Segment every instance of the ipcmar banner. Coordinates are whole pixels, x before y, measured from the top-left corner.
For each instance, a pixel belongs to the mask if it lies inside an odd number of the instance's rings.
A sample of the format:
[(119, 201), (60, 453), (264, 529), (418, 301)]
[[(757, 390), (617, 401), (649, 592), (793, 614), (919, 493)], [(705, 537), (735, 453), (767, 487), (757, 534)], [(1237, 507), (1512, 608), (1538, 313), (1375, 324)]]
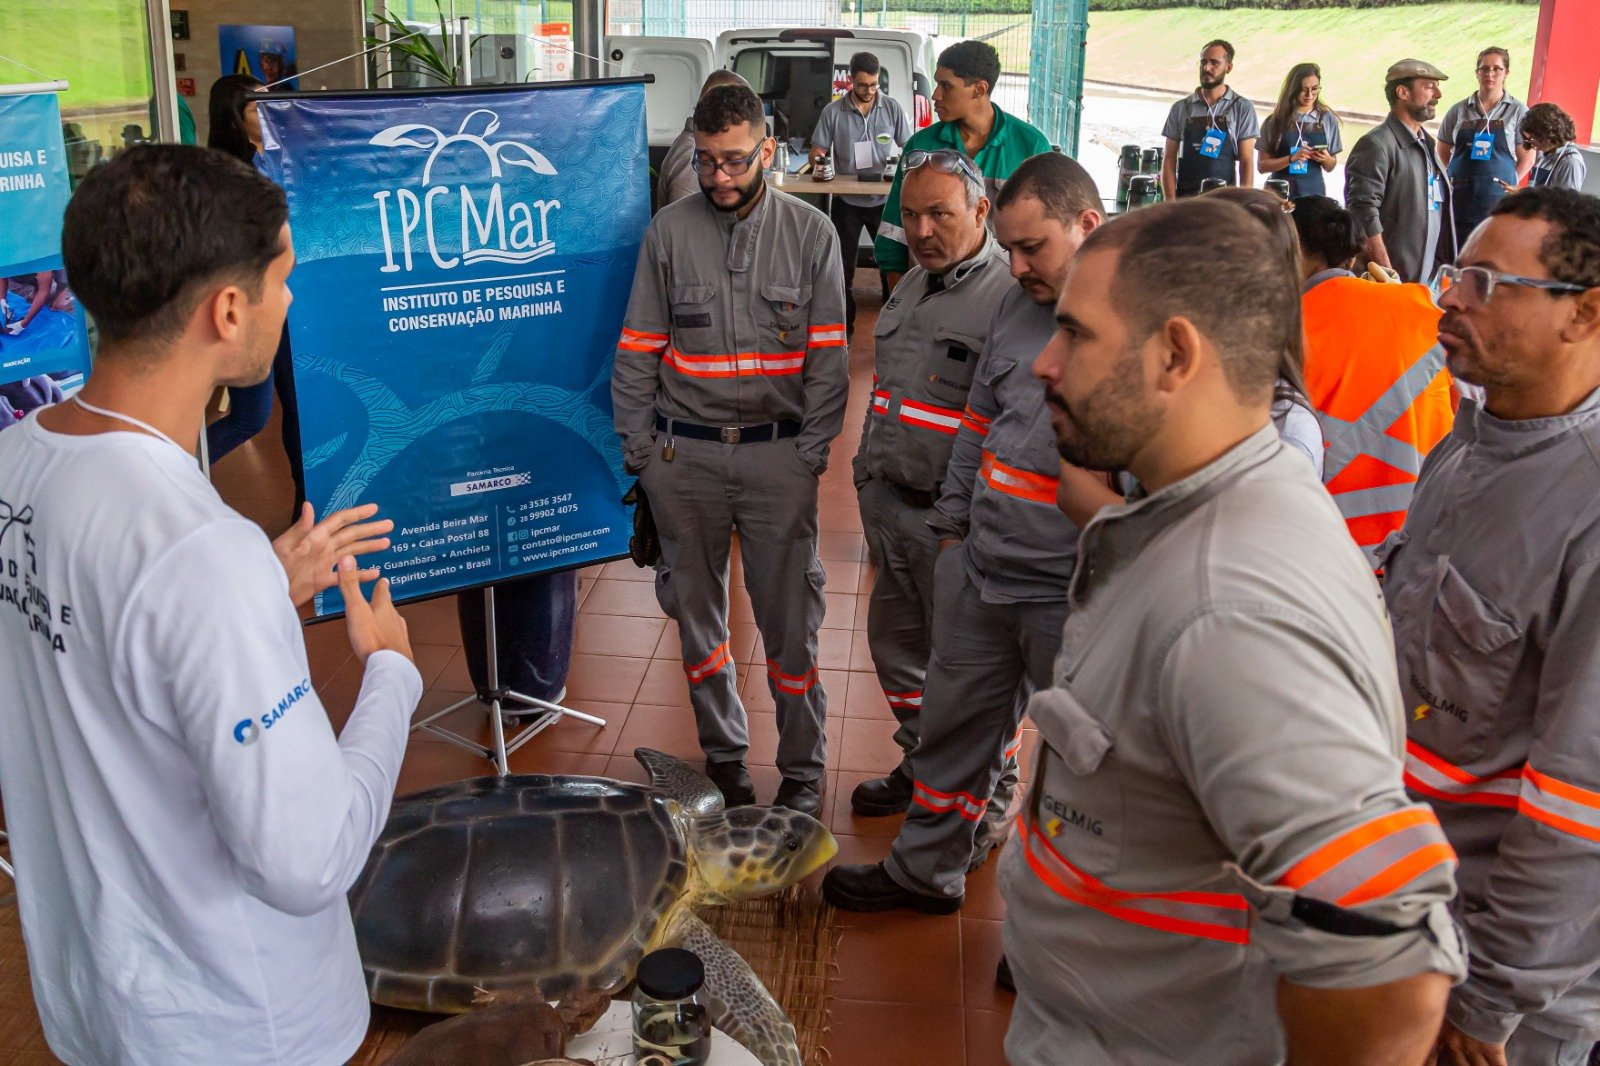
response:
[(53, 91), (10, 93), (0, 86), (0, 230), (0, 428), (61, 392), (53, 380), (74, 377), (88, 365), (86, 329), (62, 268), (61, 233), (63, 214), (71, 192), (57, 96)]
[[(649, 211), (645, 100), (642, 79), (476, 89), (274, 96), (259, 102), (267, 172), (286, 189), (295, 254), (289, 324), (308, 496), (320, 514), (371, 501), (396, 525), (389, 550), (376, 556), (398, 599), (414, 599), (626, 555), (632, 515), (619, 501), (628, 486), (612, 421), (609, 384), (615, 348)], [(343, 611), (336, 588), (317, 597), (318, 616)]]

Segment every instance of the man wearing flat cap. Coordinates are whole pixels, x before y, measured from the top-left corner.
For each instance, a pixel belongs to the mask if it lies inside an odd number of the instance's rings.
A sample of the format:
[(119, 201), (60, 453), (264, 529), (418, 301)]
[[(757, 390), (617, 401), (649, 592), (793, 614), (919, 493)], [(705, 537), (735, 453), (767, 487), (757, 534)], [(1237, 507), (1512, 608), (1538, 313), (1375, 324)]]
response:
[(1439, 265), (1454, 262), (1458, 240), (1453, 220), (1450, 183), (1437, 156), (1434, 139), (1422, 125), (1434, 118), (1445, 74), (1429, 63), (1405, 58), (1387, 70), (1385, 92), (1391, 110), (1387, 119), (1355, 143), (1346, 163), (1345, 200), (1357, 226), (1367, 260), (1396, 270), (1404, 281), (1428, 283)]

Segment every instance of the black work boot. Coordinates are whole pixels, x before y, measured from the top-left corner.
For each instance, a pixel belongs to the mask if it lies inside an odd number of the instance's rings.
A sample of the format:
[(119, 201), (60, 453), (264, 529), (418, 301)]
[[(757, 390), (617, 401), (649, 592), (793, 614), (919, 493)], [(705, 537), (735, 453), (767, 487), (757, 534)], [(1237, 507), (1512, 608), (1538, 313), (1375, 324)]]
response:
[(717, 786), (723, 797), (725, 806), (729, 808), (754, 804), (756, 799), (751, 779), (743, 761), (737, 760), (718, 762), (708, 760), (706, 764), (706, 776)]
[(863, 782), (854, 789), (851, 796), (851, 808), (856, 814), (869, 817), (886, 816), (902, 813), (909, 809), (915, 783), (902, 767), (898, 767), (888, 776)]
[(904, 889), (889, 876), (881, 863), (866, 865), (843, 865), (830, 870), (822, 882), (822, 894), (826, 901), (843, 910), (859, 912), (873, 912), (900, 909), (907, 909), (929, 914), (949, 914), (958, 911), (963, 901), (963, 896), (947, 897), (929, 895)]
[(820, 781), (801, 781), (787, 777), (783, 777), (773, 805), (788, 808), (804, 814), (815, 816), (821, 808)]

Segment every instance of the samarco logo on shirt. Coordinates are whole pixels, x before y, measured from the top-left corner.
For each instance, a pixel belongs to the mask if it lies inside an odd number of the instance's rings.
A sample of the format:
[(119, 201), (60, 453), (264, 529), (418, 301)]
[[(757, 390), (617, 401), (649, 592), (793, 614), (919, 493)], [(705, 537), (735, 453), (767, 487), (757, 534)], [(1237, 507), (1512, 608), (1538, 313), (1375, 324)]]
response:
[(260, 716), (259, 720), (250, 718), (240, 720), (233, 728), (233, 737), (240, 746), (248, 746), (256, 742), (265, 730), (271, 729), (293, 706), (313, 691), (308, 677), (286, 693), (270, 711)]

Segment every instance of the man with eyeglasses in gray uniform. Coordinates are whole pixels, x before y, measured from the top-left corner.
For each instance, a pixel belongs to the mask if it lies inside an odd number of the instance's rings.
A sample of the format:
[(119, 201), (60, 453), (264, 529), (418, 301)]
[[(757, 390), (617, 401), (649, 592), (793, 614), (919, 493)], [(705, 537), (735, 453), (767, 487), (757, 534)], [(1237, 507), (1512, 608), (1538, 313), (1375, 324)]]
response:
[(624, 462), (648, 495), (661, 541), (655, 593), (664, 612), (678, 622), (685, 672), (708, 772), (731, 807), (755, 802), (745, 762), (750, 736), (729, 647), (727, 581), (732, 529), (737, 529), (746, 585), (761, 636), (780, 735), (775, 760), (783, 778), (775, 802), (809, 814), (818, 811), (824, 766), (824, 696), (816, 661), (825, 576), (817, 554), (817, 482), (843, 420), (848, 384), (843, 285), (836, 236), (827, 216), (764, 183), (763, 172), (774, 151), (759, 98), (746, 86), (723, 86), (706, 93), (695, 108), (695, 161), (703, 197), (676, 202), (657, 213), (645, 235), (613, 372), (614, 422), (623, 444)]
[(1463, 399), (1452, 432), (1428, 453), (1404, 525), (1378, 548), (1406, 709), (1405, 783), (1414, 797), (1430, 802), (1460, 862), (1453, 908), (1468, 946), (1468, 977), (1450, 993), (1439, 1050), (1440, 1065), (1583, 1066), (1600, 1032), (1600, 523), (1600, 200), (1570, 190), (1539, 188), (1507, 195), (1468, 239), (1457, 267), (1441, 267), (1439, 339), (1452, 375), (1483, 390), (1484, 400)]

